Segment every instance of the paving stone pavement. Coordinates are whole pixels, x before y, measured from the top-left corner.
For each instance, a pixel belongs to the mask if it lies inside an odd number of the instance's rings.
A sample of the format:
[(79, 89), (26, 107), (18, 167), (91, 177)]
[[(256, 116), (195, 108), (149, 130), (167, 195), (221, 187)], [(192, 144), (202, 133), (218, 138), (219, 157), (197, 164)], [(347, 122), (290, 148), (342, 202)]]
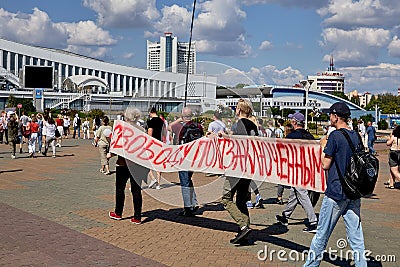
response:
[[(198, 194), (199, 200), (206, 199), (210, 203), (203, 204), (195, 218), (178, 217), (181, 201), (178, 173), (164, 173), (163, 190), (143, 189), (143, 225), (134, 225), (129, 222), (132, 211), (132, 200), (127, 188), (127, 196), (123, 220), (116, 221), (108, 219), (108, 211), (113, 210), (115, 174), (107, 176), (99, 172), (99, 159), (98, 150), (92, 146), (90, 140), (65, 139), (62, 148), (57, 148), (57, 158), (45, 157), (29, 158), (27, 153), (17, 154), (17, 159), (11, 159), (8, 145), (0, 145), (0, 262), (1, 266), (187, 266), (301, 266), (303, 262), (301, 252), (308, 249), (313, 235), (301, 232), (306, 215), (300, 205), (294, 213), (288, 227), (276, 224), (275, 215), (280, 214), (284, 207), (273, 203), (276, 193), (276, 186), (268, 183), (262, 184), (260, 190), (265, 208), (250, 210), (253, 231), (249, 237), (251, 244), (247, 246), (234, 246), (228, 242), (237, 233), (237, 226), (219, 202), (220, 180), (215, 177), (207, 177), (201, 173), (196, 173), (193, 180), (196, 186), (213, 184), (211, 191), (207, 186), (204, 195)], [(379, 180), (373, 196), (362, 200), (362, 217), (366, 248), (371, 254), (370, 266), (398, 266), (400, 254), (397, 249), (400, 238), (400, 214), (398, 201), (400, 190), (385, 189), (383, 183), (389, 176), (387, 158), (388, 150), (384, 144), (376, 144), (381, 165)], [(320, 266), (350, 266), (344, 223), (340, 219), (327, 245), (331, 250)], [(115, 158), (111, 162), (111, 170), (115, 170)], [(315, 206), (318, 214), (321, 201)], [(284, 198), (288, 197), (289, 190), (285, 190)], [(294, 259), (297, 251), (298, 261)]]

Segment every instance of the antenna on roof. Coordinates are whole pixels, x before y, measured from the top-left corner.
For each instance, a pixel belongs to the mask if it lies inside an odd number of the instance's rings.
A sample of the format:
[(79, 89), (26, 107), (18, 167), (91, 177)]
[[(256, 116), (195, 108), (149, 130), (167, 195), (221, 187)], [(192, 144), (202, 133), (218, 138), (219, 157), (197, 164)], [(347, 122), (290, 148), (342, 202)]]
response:
[(334, 63), (333, 59), (333, 55), (331, 55), (330, 58), (330, 65), (328, 69), (328, 71), (335, 71)]

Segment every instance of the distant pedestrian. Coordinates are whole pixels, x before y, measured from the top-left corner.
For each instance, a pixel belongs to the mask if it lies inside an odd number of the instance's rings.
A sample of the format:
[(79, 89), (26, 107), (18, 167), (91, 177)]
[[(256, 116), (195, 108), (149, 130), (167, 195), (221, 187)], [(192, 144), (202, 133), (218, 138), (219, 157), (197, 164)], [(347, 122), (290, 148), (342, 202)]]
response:
[(110, 140), (111, 140), (112, 128), (109, 124), (109, 119), (106, 115), (102, 121), (103, 125), (99, 127), (97, 131), (96, 132), (95, 140), (94, 142), (95, 146), (98, 146), (100, 155), (101, 167), (100, 172), (105, 174), (106, 175), (110, 175), (111, 173), (109, 169), (109, 160), (107, 157), (107, 153), (109, 152)]
[(39, 128), (37, 136), (38, 150), (39, 153), (43, 152), (42, 151), (43, 140), (42, 139), (43, 120), (43, 115), (39, 113), (36, 115), (38, 126), (39, 124)]
[(328, 171), (325, 195), (322, 202), (316, 234), (312, 240), (308, 254), (307, 260), (304, 266), (319, 266), (326, 248), (329, 238), (337, 223), (342, 216), (346, 227), (346, 232), (348, 243), (353, 251), (353, 259), (356, 266), (367, 266), (363, 233), (361, 219), (361, 203), (360, 199), (352, 200), (348, 199), (344, 192), (340, 182), (339, 173), (344, 174), (347, 167), (351, 160), (352, 150), (347, 141), (343, 133), (339, 129), (345, 131), (349, 136), (355, 148), (359, 148), (359, 138), (356, 132), (349, 129), (347, 123), (347, 118), (350, 117), (350, 110), (347, 105), (342, 102), (337, 102), (332, 105), (329, 110), (330, 116), (330, 123), (337, 129), (330, 134), (328, 140), (324, 137), (320, 142), (323, 152), (321, 155), (322, 168)]
[(16, 145), (20, 143), (21, 140), (20, 139), (18, 135), (18, 122), (15, 115), (14, 116), (14, 112), (13, 112), (11, 113), (10, 114), (10, 119), (8, 123), (8, 139), (10, 144), (11, 150), (11, 158), (14, 159), (16, 158)]
[(38, 136), (39, 128), (39, 124), (37, 123), (37, 119), (35, 115), (33, 115), (31, 116), (31, 120), (32, 121), (28, 122), (27, 128), (30, 132), (31, 133), (29, 138), (28, 141), (28, 147), (29, 157), (36, 157), (35, 153), (36, 151), (36, 145)]
[(389, 189), (394, 189), (395, 187), (396, 180), (400, 182), (400, 175), (399, 171), (400, 161), (400, 126), (396, 126), (394, 130), (392, 132), (386, 144), (390, 146), (389, 159), (390, 175), (390, 179), (385, 183), (385, 187)]
[[(116, 220), (121, 220), (124, 208), (126, 183), (129, 179), (131, 185), (130, 190), (132, 194), (133, 206), (134, 213), (132, 218), (130, 220), (131, 223), (136, 224), (141, 224), (142, 208), (142, 198), (141, 185), (142, 181), (147, 181), (147, 177), (149, 172), (149, 169), (128, 160), (119, 155), (116, 164), (115, 199), (115, 210), (109, 212), (109, 218)], [(146, 131), (139, 125), (138, 120), (141, 116), (139, 109), (128, 107), (125, 113), (124, 120), (143, 132)], [(109, 153), (107, 156), (109, 158), (113, 155)]]
[(83, 139), (90, 139), (90, 122), (88, 118), (89, 117), (86, 117), (84, 122), (82, 124)]
[(57, 142), (56, 146), (61, 147), (62, 147), (62, 144), (64, 132), (64, 126), (63, 117), (60, 113), (57, 117), (57, 119), (55, 121), (56, 127), (60, 135), (61, 136), (57, 137), (56, 136)]
[(70, 130), (70, 120), (69, 116), (65, 115), (63, 119), (63, 128), (64, 136), (67, 140)]
[(367, 125), (366, 134), (368, 137), (368, 147), (369, 153), (370, 153), (377, 156), (377, 154), (374, 148), (374, 144), (376, 140), (376, 130), (374, 126), (372, 126), (372, 122), (370, 121), (368, 121)]
[(46, 139), (44, 152), (42, 154), (47, 157), (47, 154), (50, 144), (52, 148), (52, 157), (55, 158), (56, 156), (56, 144), (55, 146), (56, 138), (56, 134), (55, 134), (57, 127), (53, 118), (49, 116), (48, 121), (48, 122), (46, 126)]
[(80, 139), (80, 132), (81, 122), (81, 118), (80, 118), (78, 113), (76, 113), (73, 121), (73, 131), (74, 129), (73, 136), (74, 140), (76, 137), (76, 132), (77, 134), (78, 139)]
[[(216, 134), (221, 133), (227, 133), (226, 125), (225, 124), (222, 120), (222, 113), (221, 111), (217, 109), (214, 113), (213, 118), (213, 122), (210, 123), (208, 127), (207, 134), (211, 134), (212, 133)], [(208, 174), (207, 172), (206, 177), (218, 176), (217, 174), (209, 173)]]

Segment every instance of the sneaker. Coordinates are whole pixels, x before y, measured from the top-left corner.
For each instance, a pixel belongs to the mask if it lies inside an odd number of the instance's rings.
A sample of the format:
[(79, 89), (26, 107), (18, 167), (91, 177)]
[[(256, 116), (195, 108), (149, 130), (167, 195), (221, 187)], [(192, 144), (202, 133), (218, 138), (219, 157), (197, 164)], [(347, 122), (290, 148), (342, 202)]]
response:
[(141, 225), (141, 220), (133, 218), (131, 218), (130, 221), (131, 223), (139, 225), (140, 223)]
[(241, 241), (242, 240), (251, 232), (251, 229), (247, 226), (244, 227), (244, 228), (240, 230), (238, 234), (237, 233), (236, 237), (230, 240), (230, 243), (235, 244), (239, 244)]
[(247, 207), (252, 209), (253, 207), (254, 209), (253, 203), (251, 201), (247, 201), (246, 203)]
[(199, 206), (198, 205), (194, 205), (196, 206), (193, 206), (192, 210), (193, 212), (197, 212), (199, 210)]
[(104, 172), (105, 175), (111, 175), (111, 172), (109, 171)]
[(262, 207), (262, 202), (263, 200), (260, 195), (256, 195), (256, 201), (254, 206), (257, 207)]
[(55, 154), (51, 157), (56, 158), (56, 155)]
[(153, 180), (149, 183), (148, 188), (153, 188), (153, 187), (157, 182), (157, 180)]
[(118, 215), (114, 212), (110, 211), (109, 214), (109, 218), (116, 220), (121, 220), (122, 218), (122, 216)]
[(45, 158), (46, 157), (46, 153), (44, 152), (42, 152), (42, 154)]
[(317, 231), (317, 224), (312, 224), (303, 229), (303, 232), (314, 233), (318, 232)]
[(158, 184), (155, 189), (158, 190), (162, 189), (161, 188)]
[(17, 157), (15, 155), (11, 155), (11, 159), (15, 159)]
[(179, 213), (180, 216), (187, 217), (193, 217), (195, 216), (192, 211), (188, 209), (185, 209)]
[(100, 173), (104, 173), (105, 171), (102, 169), (99, 170)]
[(280, 205), (284, 205), (283, 199), (281, 198), (279, 199), (278, 197), (276, 200), (276, 204)]
[(288, 219), (283, 215), (276, 215), (276, 219), (279, 220), (277, 221), (283, 225), (287, 226), (288, 224)]

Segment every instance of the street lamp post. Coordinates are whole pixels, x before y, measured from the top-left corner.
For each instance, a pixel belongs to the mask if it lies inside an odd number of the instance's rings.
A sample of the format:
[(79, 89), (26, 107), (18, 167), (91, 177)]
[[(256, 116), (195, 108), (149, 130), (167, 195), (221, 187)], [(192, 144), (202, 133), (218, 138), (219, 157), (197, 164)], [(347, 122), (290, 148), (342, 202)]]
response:
[(264, 88), (260, 88), (261, 93), (260, 96), (260, 117), (263, 117), (263, 94)]
[(305, 104), (306, 104), (305, 109), (305, 127), (304, 127), (307, 131), (308, 127), (308, 108), (309, 94), (309, 90), (311, 86), (314, 81), (313, 80), (310, 84), (308, 80), (304, 80), (299, 82), (304, 86), (305, 90), (306, 88)]

